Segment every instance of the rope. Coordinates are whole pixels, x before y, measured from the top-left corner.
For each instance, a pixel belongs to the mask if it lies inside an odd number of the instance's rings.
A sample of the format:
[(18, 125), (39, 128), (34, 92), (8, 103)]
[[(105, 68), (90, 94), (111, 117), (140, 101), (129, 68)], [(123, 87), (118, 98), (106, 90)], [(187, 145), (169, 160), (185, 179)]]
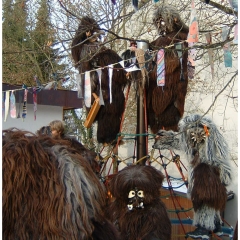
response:
[[(164, 168), (165, 174), (167, 179), (168, 185), (172, 187), (170, 179), (168, 178), (168, 174), (165, 166)], [(175, 203), (173, 199), (173, 192), (172, 188), (168, 190), (170, 190), (170, 193), (172, 201), (173, 204), (175, 209), (176, 209), (176, 207)], [(180, 222), (180, 223), (185, 235), (186, 235), (186, 233), (180, 218), (179, 215), (178, 211), (177, 213), (177, 216)], [(162, 157), (160, 157), (162, 162), (163, 165), (163, 161)], [(160, 156), (162, 156), (161, 153), (160, 154)], [(158, 151), (160, 152), (160, 150)]]

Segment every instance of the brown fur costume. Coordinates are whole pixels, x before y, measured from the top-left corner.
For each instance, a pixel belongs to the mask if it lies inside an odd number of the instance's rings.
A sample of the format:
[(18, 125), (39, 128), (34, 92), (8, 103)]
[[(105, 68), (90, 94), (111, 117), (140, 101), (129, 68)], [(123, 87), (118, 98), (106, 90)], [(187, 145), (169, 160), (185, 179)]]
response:
[[(76, 139), (73, 137), (67, 136), (64, 134), (63, 134), (57, 139), (62, 140), (60, 139), (65, 140), (67, 141), (63, 141), (63, 143), (71, 146), (71, 148), (74, 148), (77, 152), (78, 153), (87, 160), (88, 160), (93, 170), (96, 174), (99, 174), (100, 170), (100, 165), (97, 160), (98, 156), (99, 158), (103, 158), (95, 152), (86, 148), (86, 147)], [(49, 126), (44, 126), (42, 127), (35, 133), (39, 136), (43, 135), (47, 135), (51, 136), (51, 130)]]
[(61, 141), (52, 139), (48, 136), (36, 136), (32, 133), (16, 130), (8, 130), (3, 132), (2, 164), (3, 176), (2, 205), (3, 235), (3, 239), (30, 239), (34, 240), (45, 239), (87, 239), (106, 240), (119, 239), (118, 234), (113, 225), (106, 220), (103, 214), (103, 210), (105, 206), (105, 191), (99, 180), (92, 170), (90, 164), (72, 148), (66, 145)]
[[(176, 9), (168, 5), (161, 5), (154, 14), (153, 22), (158, 32), (161, 36), (151, 43), (149, 49), (155, 51), (165, 47), (165, 55), (164, 59), (165, 63), (165, 86), (157, 86), (157, 56), (154, 57), (153, 61), (149, 61), (149, 63), (145, 64), (148, 72), (148, 78), (145, 85), (147, 96), (147, 120), (152, 132), (156, 134), (159, 129), (173, 130), (178, 131), (178, 123), (184, 112), (185, 98), (187, 91), (188, 82), (187, 65), (188, 51), (186, 50), (182, 52), (182, 65), (183, 79), (181, 79), (181, 63), (174, 45), (175, 43), (184, 42), (183, 45), (185, 49), (189, 46), (185, 41), (187, 38), (188, 28), (182, 21)], [(135, 50), (126, 50), (121, 56), (126, 60), (135, 57)], [(140, 71), (130, 73), (133, 79), (138, 79), (143, 78)], [(127, 67), (131, 64), (125, 61), (125, 66)], [(165, 24), (161, 26), (161, 20), (163, 20)], [(147, 61), (146, 55), (144, 60)]]
[[(153, 66), (150, 63), (150, 69), (154, 68), (149, 74), (149, 84), (147, 88), (148, 123), (153, 133), (157, 133), (159, 129), (173, 130), (177, 130), (178, 123), (184, 112), (185, 97), (187, 92), (188, 79), (187, 68), (188, 51), (184, 50), (182, 60), (184, 80), (181, 80), (180, 74), (181, 70), (181, 66), (179, 58), (174, 46), (168, 47), (178, 42), (182, 42), (187, 39), (188, 29), (181, 19), (176, 10), (172, 6), (161, 5), (154, 14), (154, 18), (153, 21), (159, 33), (162, 31), (159, 21), (161, 18), (165, 23), (165, 35), (159, 37), (154, 41), (150, 45), (153, 50), (158, 50), (167, 47), (165, 50), (165, 87), (157, 86), (156, 79), (157, 81), (157, 65)], [(188, 44), (184, 41), (184, 47), (187, 48)]]
[[(92, 40), (93, 33), (99, 31), (99, 27), (94, 19), (87, 17), (83, 17), (80, 23), (77, 31), (72, 43), (72, 56), (78, 69), (80, 74), (95, 69), (102, 67), (101, 87), (105, 106), (101, 105), (98, 113), (95, 119), (98, 123), (97, 134), (97, 139), (99, 143), (110, 143), (117, 138), (116, 137), (119, 132), (120, 125), (122, 114), (124, 110), (124, 103), (125, 99), (123, 91), (127, 83), (127, 79), (125, 73), (120, 64), (114, 65), (114, 68), (119, 68), (120, 70), (113, 69), (112, 84), (112, 102), (110, 105), (109, 78), (107, 65), (114, 64), (119, 62), (122, 60), (117, 53), (112, 50), (99, 45), (96, 41)], [(91, 86), (91, 92), (100, 95), (100, 86), (97, 71), (90, 72)], [(92, 103), (94, 102), (94, 98), (92, 96)], [(88, 39), (87, 35), (92, 37)], [(85, 79), (82, 74), (82, 79)]]
[(193, 207), (195, 212), (200, 209), (204, 205), (202, 204), (206, 204), (210, 207), (220, 211), (224, 210), (227, 199), (227, 191), (225, 186), (221, 183), (219, 175), (219, 170), (217, 167), (211, 166), (205, 163), (201, 163), (194, 167), (193, 174), (193, 179), (194, 183), (191, 194), (192, 198)]
[[(171, 240), (171, 224), (165, 206), (160, 197), (160, 190), (164, 177), (161, 172), (150, 166), (133, 165), (125, 168), (117, 173), (110, 181), (109, 186), (110, 191), (113, 197), (108, 209), (107, 210), (107, 214), (111, 221), (115, 223), (119, 228), (123, 240), (156, 240)], [(135, 197), (129, 198), (132, 193), (136, 192)]]

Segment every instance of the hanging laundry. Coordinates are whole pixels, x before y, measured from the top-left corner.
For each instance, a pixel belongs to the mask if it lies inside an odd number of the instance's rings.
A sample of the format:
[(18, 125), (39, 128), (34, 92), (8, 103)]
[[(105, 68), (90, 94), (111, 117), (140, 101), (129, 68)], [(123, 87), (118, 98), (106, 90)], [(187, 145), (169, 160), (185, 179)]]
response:
[(185, 79), (184, 80), (183, 69), (182, 59), (183, 49), (183, 43), (179, 42), (174, 44), (175, 48), (177, 51), (178, 56), (180, 61), (181, 67), (180, 77), (180, 81), (184, 81)]
[(27, 111), (27, 96), (28, 90), (26, 89), (25, 88), (24, 93), (23, 108), (22, 117), (24, 122), (25, 117), (26, 119)]
[(164, 53), (164, 49), (160, 49), (157, 54), (157, 86), (165, 86), (165, 68)]
[(2, 119), (4, 119), (5, 115), (5, 92), (2, 92)]
[(100, 97), (99, 105), (104, 105), (104, 102), (102, 93), (101, 82), (102, 70), (101, 69), (97, 69), (97, 71), (99, 79), (100, 90), (99, 99)]
[(10, 92), (8, 91), (6, 91), (5, 102), (5, 117), (4, 122), (6, 122), (9, 110), (9, 100)]
[(189, 50), (188, 51), (188, 60), (187, 64), (188, 76), (189, 79), (193, 79), (195, 74), (195, 65), (196, 53), (196, 49), (194, 48), (193, 47), (195, 43), (189, 42), (191, 43), (188, 43)]
[(16, 118), (16, 101), (14, 91), (11, 91), (10, 102), (10, 114), (11, 118)]
[[(230, 42), (226, 42), (228, 43), (224, 44), (223, 48), (224, 54), (224, 61), (225, 67), (232, 67), (232, 55), (230, 51)], [(225, 41), (227, 39), (229, 32), (229, 27), (225, 26), (222, 29), (222, 41)]]
[(82, 79), (81, 74), (77, 73), (76, 75), (77, 89), (77, 97), (79, 98), (83, 98), (83, 83)]
[(88, 71), (86, 72), (85, 73), (85, 77), (84, 92), (84, 100), (86, 107), (90, 108), (91, 106), (91, 87), (90, 76), (90, 72)]
[[(208, 53), (210, 66), (211, 68), (212, 80), (214, 80), (214, 67), (213, 54), (213, 50), (212, 48), (208, 48)], [(210, 44), (208, 45), (212, 44), (212, 37), (211, 33), (206, 33), (205, 36), (206, 36), (207, 44)]]
[(138, 11), (138, 0), (132, 0), (132, 4), (133, 6), (135, 11)]
[(19, 100), (18, 113), (17, 118), (20, 118), (21, 105), (23, 98), (23, 90), (19, 90), (21, 91), (18, 91), (19, 96)]
[(191, 9), (190, 21), (188, 37), (187, 38), (187, 42), (198, 42), (199, 35), (198, 24), (197, 20), (196, 11), (194, 3), (194, 0), (192, 0)]
[(116, 1), (115, 0), (111, 0), (111, 2), (114, 4), (112, 5), (116, 5)]
[(109, 84), (110, 98), (110, 103), (112, 103), (112, 81), (113, 69), (113, 65), (112, 64), (108, 66), (109, 80)]
[(37, 90), (34, 86), (33, 88), (33, 103), (34, 107), (33, 105), (34, 113), (34, 120), (36, 120), (37, 105)]

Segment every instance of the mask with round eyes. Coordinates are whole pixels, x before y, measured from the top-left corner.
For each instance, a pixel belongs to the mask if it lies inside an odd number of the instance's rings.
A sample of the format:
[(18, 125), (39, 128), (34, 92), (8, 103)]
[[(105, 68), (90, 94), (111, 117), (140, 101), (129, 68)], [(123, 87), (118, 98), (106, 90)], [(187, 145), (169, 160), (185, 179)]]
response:
[(159, 18), (156, 22), (157, 24), (158, 32), (160, 36), (166, 36), (166, 23), (163, 18)]
[(128, 196), (128, 204), (127, 206), (130, 211), (134, 209), (140, 209), (144, 208), (144, 202), (143, 204), (144, 196), (144, 192), (142, 190), (138, 190), (136, 187), (134, 190), (130, 190)]

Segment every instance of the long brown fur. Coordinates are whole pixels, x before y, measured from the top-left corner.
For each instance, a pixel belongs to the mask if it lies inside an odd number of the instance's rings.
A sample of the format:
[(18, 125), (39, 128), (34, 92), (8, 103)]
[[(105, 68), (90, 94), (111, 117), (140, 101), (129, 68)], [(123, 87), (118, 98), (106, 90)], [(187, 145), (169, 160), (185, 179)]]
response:
[(193, 203), (194, 211), (196, 211), (201, 208), (203, 204), (215, 209), (216, 210), (224, 210), (227, 199), (226, 187), (221, 183), (219, 176), (219, 170), (217, 167), (211, 166), (205, 163), (200, 163), (194, 168), (193, 175), (194, 184), (193, 187), (191, 194), (191, 198)]
[[(165, 86), (163, 87), (157, 86), (156, 82), (157, 76), (157, 66), (154, 66), (153, 70), (149, 75), (149, 84), (147, 88), (148, 122), (153, 133), (155, 133), (160, 129), (172, 130), (176, 131), (178, 123), (184, 112), (185, 97), (187, 92), (188, 79), (187, 72), (187, 51), (184, 52), (183, 57), (183, 65), (184, 81), (180, 81), (180, 75), (181, 67), (179, 59), (176, 51), (173, 46), (170, 49), (165, 51)], [(154, 46), (159, 49), (180, 41), (186, 40), (188, 34), (184, 33), (180, 33), (174, 32), (173, 33), (167, 34), (166, 37), (159, 37), (158, 39), (151, 43)], [(187, 47), (187, 44), (184, 45)]]
[[(101, 47), (97, 42), (92, 43), (87, 39), (86, 34), (87, 31), (91, 31), (91, 33), (100, 31), (97, 22), (93, 19), (85, 16), (81, 21), (75, 36), (72, 42), (72, 56), (80, 74), (98, 68), (102, 68), (101, 88), (105, 105), (100, 107), (99, 111), (95, 119), (98, 123), (97, 134), (97, 139), (99, 143), (110, 143), (115, 140), (119, 132), (121, 119), (124, 108), (125, 97), (123, 91), (128, 81), (126, 77), (126, 73), (119, 64), (114, 65), (113, 67), (118, 69), (113, 69), (112, 84), (112, 102), (110, 105), (109, 79), (108, 74), (108, 65), (117, 63), (122, 60), (117, 53), (112, 50), (105, 47)], [(97, 72), (90, 72), (92, 94), (94, 92), (98, 97), (100, 94), (100, 86)], [(92, 96), (92, 105), (95, 99)], [(83, 74), (81, 79), (84, 79)], [(91, 54), (89, 51), (91, 47)]]
[(157, 65), (153, 66), (150, 62), (149, 68), (154, 70), (149, 73), (149, 83), (147, 86), (147, 96), (148, 118), (148, 122), (153, 133), (156, 133), (160, 129), (172, 130), (177, 131), (177, 125), (184, 112), (185, 98), (187, 91), (188, 80), (187, 67), (188, 52), (184, 50), (182, 60), (184, 81), (180, 81), (181, 64), (177, 52), (174, 47), (175, 46), (167, 47), (169, 46), (179, 42), (184, 42), (184, 49), (189, 45), (185, 41), (187, 38), (187, 27), (182, 23), (178, 14), (169, 6), (164, 6), (159, 8), (155, 14), (154, 23), (157, 27), (156, 20), (159, 19), (163, 13), (167, 27), (166, 36), (161, 36), (151, 43), (150, 45), (153, 50), (157, 50), (166, 47), (165, 52), (165, 86), (161, 87), (156, 85), (157, 73)]
[[(117, 225), (121, 234), (122, 240), (150, 240), (152, 239), (171, 240), (171, 224), (165, 206), (160, 197), (160, 190), (164, 177), (161, 172), (150, 166), (131, 165), (125, 168), (117, 173), (111, 180), (109, 184), (109, 189), (113, 197), (106, 212), (109, 219)], [(129, 191), (136, 187), (144, 192), (144, 209), (135, 209), (131, 211), (127, 209)]]
[(77, 153), (75, 149), (63, 144), (61, 141), (53, 139), (47, 136), (37, 136), (29, 132), (17, 130), (8, 130), (3, 132), (2, 164), (3, 178), (2, 203), (3, 239), (30, 239), (34, 240), (43, 239), (88, 239), (105, 240), (118, 239), (118, 234), (116, 228), (106, 220), (103, 214), (105, 204), (106, 192), (87, 160)]

